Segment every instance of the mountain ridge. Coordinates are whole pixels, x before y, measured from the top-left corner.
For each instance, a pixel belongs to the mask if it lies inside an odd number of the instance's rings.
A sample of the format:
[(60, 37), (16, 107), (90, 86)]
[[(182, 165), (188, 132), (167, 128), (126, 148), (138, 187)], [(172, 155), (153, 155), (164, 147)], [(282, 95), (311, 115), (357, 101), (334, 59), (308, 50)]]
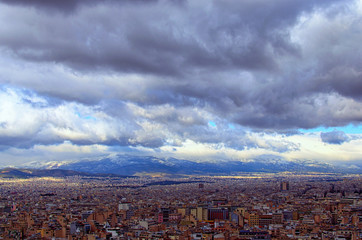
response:
[[(343, 173), (362, 174), (362, 166), (358, 164), (351, 167), (347, 165), (339, 166), (335, 164), (330, 164), (309, 160), (305, 160), (289, 161), (275, 156), (267, 155), (245, 161), (232, 160), (228, 161), (224, 160), (210, 162), (210, 161), (197, 162), (189, 160), (178, 159), (173, 157), (163, 158), (152, 156), (138, 156), (122, 154), (107, 156), (96, 160), (84, 159), (81, 160), (57, 162), (31, 162), (26, 165), (20, 166), (17, 170), (22, 169), (27, 171), (13, 173), (16, 175), (24, 177), (39, 176), (69, 176), (73, 175), (86, 176), (135, 176), (149, 174), (184, 175), (207, 175), (211, 176), (222, 175), (236, 175), (244, 173), (274, 173), (285, 172), (306, 173), (310, 172), (321, 173)], [(53, 172), (45, 172), (51, 170)]]
[[(57, 166), (57, 168), (93, 173), (108, 173), (124, 175), (136, 175), (139, 173), (156, 173), (194, 175), (234, 175), (240, 173), (249, 173), (258, 172), (271, 173), (286, 172), (286, 171), (302, 173), (309, 172), (332, 173), (362, 173), (361, 168), (355, 168), (351, 169), (334, 165), (309, 160), (289, 161), (277, 159), (267, 159), (261, 160), (259, 159), (247, 161), (234, 161), (204, 162), (198, 162), (173, 158), (160, 158), (151, 156), (116, 155), (118, 156), (107, 157), (97, 160), (84, 160), (66, 163)], [(50, 167), (54, 169), (54, 166)]]

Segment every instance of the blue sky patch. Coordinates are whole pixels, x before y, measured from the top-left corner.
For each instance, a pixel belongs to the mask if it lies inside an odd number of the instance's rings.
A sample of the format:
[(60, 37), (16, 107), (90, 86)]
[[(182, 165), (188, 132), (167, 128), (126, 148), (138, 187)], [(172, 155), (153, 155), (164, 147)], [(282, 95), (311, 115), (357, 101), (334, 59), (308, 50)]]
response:
[(320, 127), (309, 129), (300, 129), (300, 132), (305, 133), (324, 132), (339, 131), (343, 131), (344, 133), (351, 134), (362, 134), (362, 125), (358, 125), (350, 124), (349, 125), (338, 127)]

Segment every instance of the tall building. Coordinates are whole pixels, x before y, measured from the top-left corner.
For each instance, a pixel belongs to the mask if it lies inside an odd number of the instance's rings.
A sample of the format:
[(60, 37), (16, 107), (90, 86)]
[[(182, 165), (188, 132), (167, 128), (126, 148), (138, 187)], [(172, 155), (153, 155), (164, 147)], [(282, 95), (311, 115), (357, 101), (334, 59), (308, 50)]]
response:
[(289, 189), (289, 182), (288, 181), (284, 181), (280, 183), (280, 190), (283, 191), (288, 191)]
[(161, 208), (161, 212), (160, 212), (162, 215), (162, 219), (163, 221), (161, 222), (168, 222), (169, 220), (170, 209), (168, 208)]
[(208, 211), (206, 207), (204, 206), (198, 206), (196, 212), (197, 210), (196, 215), (197, 220), (202, 221), (207, 220), (208, 216)]

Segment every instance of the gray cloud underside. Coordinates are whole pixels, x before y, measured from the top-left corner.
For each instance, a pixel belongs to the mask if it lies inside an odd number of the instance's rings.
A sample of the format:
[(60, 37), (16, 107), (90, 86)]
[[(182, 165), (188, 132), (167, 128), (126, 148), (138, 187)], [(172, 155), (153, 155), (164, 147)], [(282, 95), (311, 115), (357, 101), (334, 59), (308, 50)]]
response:
[[(0, 51), (14, 62), (14, 69), (23, 69), (25, 73), (7, 74), (5, 70), (0, 73), (0, 83), (8, 85), (27, 88), (49, 98), (48, 105), (53, 101), (75, 102), (95, 107), (115, 120), (112, 124), (125, 126), (117, 136), (100, 138), (95, 133), (93, 137), (56, 137), (48, 139), (34, 135), (35, 142), (42, 143), (69, 140), (79, 144), (95, 143), (159, 147), (172, 139), (175, 146), (187, 138), (198, 142), (215, 143), (222, 142), (235, 149), (259, 146), (241, 131), (236, 134), (228, 133), (227, 123), (231, 122), (254, 128), (282, 131), (299, 128), (311, 128), (319, 126), (339, 126), (351, 123), (360, 123), (362, 119), (362, 55), (360, 45), (362, 38), (361, 16), (355, 8), (353, 1), (303, 1), (293, 2), (284, 0), (272, 1), (164, 1), (115, 3), (117, 1), (2, 1), (0, 10)], [(0, 142), (20, 142), (23, 147), (30, 146), (29, 137), (25, 135), (4, 139)], [(213, 133), (207, 126), (208, 120), (215, 118), (223, 124), (223, 131)], [(299, 148), (290, 143), (275, 147), (275, 151), (286, 151)], [(16, 67), (18, 61), (25, 67)]]
[[(124, 0), (120, 1), (112, 0), (80, 0), (76, 1), (72, 0), (0, 0), (0, 2), (12, 5), (31, 7), (45, 11), (56, 12), (60, 12), (68, 14), (74, 13), (77, 10), (83, 6), (96, 6), (99, 4), (108, 3), (120, 5), (124, 4), (133, 3), (152, 3), (158, 0)], [(171, 2), (177, 3), (182, 1), (174, 0)]]

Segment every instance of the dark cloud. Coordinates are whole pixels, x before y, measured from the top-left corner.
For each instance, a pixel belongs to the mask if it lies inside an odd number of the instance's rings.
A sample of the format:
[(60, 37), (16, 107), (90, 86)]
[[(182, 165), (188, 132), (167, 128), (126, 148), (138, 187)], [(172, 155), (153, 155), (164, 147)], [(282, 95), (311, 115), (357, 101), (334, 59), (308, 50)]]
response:
[[(286, 54), (297, 54), (298, 50), (289, 40), (288, 28), (293, 25), (304, 11), (308, 11), (316, 5), (315, 1), (304, 1), (298, 4), (281, 0), (272, 4), (267, 2), (243, 3), (232, 1), (225, 5), (220, 3), (207, 1), (210, 6), (207, 11), (197, 4), (190, 4), (182, 7), (164, 2), (151, 4), (130, 4), (120, 7), (115, 7), (113, 2), (103, 1), (105, 5), (86, 8), (75, 16), (39, 16), (34, 13), (28, 13), (28, 22), (16, 21), (12, 28), (0, 42), (11, 49), (19, 56), (30, 61), (51, 62), (63, 63), (77, 70), (112, 69), (114, 71), (174, 75), (194, 74), (194, 70), (228, 70), (237, 69), (270, 71), (278, 68), (277, 58)], [(49, 1), (39, 1), (11, 1), (17, 3), (43, 6), (64, 6), (64, 8), (72, 8), (79, 4), (99, 1)], [(22, 31), (24, 38), (19, 40), (17, 31)]]
[[(32, 7), (46, 11), (50, 11), (52, 12), (57, 11), (67, 13), (72, 13), (80, 7), (83, 6), (92, 6), (100, 4), (108, 3), (115, 4), (126, 4), (130, 2), (135, 3), (144, 3), (142, 4), (151, 3), (158, 0), (124, 0), (120, 1), (112, 0), (76, 0), (78, 1), (70, 0), (0, 0), (0, 3), (3, 3), (11, 5), (17, 5), (21, 6)], [(171, 2), (180, 2), (182, 1), (175, 0)]]
[[(33, 6), (43, 8), (52, 8), (68, 10), (73, 9), (81, 2), (87, 2), (87, 1), (81, 1), (63, 0), (50, 0), (52, 1), (44, 0), (1, 0), (0, 2), (8, 4), (16, 5)], [(96, 1), (89, 0), (88, 1), (89, 2), (94, 2)]]
[(321, 135), (320, 135), (323, 142), (331, 144), (342, 144), (351, 140), (349, 136), (348, 136), (342, 131), (335, 131), (337, 130), (330, 132), (322, 132)]
[[(362, 73), (358, 69), (362, 69), (362, 65), (354, 68), (347, 66), (338, 66), (334, 68), (330, 71), (326, 77), (328, 79), (323, 79), (323, 82), (329, 82), (329, 87), (342, 95), (362, 100)], [(358, 59), (355, 60), (361, 63), (362, 58)]]
[[(1, 78), (15, 85), (32, 89), (41, 94), (59, 99), (97, 106), (117, 119), (121, 119), (125, 108), (123, 103), (131, 103), (152, 114), (143, 117), (152, 122), (167, 125), (171, 133), (191, 139), (202, 142), (224, 141), (231, 146), (253, 146), (250, 142), (220, 134), (213, 138), (208, 138), (209, 130), (198, 127), (207, 125), (207, 120), (191, 109), (196, 108), (212, 116), (260, 131), (268, 129), (284, 132), (299, 128), (313, 128), (321, 125), (336, 126), (362, 122), (361, 103), (361, 57), (359, 44), (362, 40), (360, 34), (360, 17), (353, 7), (354, 1), (305, 1), (291, 2), (286, 0), (270, 1), (163, 1), (128, 1), (121, 3), (114, 1), (38, 1), (3, 0), (2, 21), (17, 14), (17, 19), (0, 25), (0, 46), (2, 51), (26, 66), (30, 62), (38, 75), (25, 74), (19, 77), (0, 73)], [(164, 141), (158, 138), (150, 141), (159, 147)], [(126, 112), (125, 123), (132, 122), (132, 114)], [(153, 110), (166, 105), (171, 107), (157, 113)], [(18, 8), (18, 4), (43, 10), (36, 11), (32, 8)], [(54, 10), (72, 14), (51, 14)], [(135, 144), (144, 140), (132, 139)]]

